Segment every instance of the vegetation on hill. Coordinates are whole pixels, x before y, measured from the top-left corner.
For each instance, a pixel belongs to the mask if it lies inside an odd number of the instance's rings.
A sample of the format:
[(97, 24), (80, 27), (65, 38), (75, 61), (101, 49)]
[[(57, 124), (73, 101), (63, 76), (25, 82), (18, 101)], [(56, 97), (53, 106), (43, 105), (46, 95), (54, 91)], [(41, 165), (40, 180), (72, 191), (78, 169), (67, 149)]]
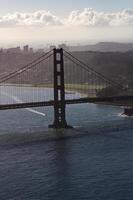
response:
[[(108, 78), (126, 86), (131, 87), (133, 86), (133, 52), (119, 53), (121, 52), (89, 52), (85, 51), (87, 52), (73, 52), (73, 55), (79, 59), (98, 72), (99, 72)], [(41, 54), (37, 53), (32, 53), (24, 54), (20, 53), (16, 54), (10, 53), (1, 53), (0, 56), (0, 79), (4, 76), (14, 71), (19, 69), (26, 64), (36, 59), (36, 58), (41, 56)], [(37, 68), (33, 68), (32, 70), (29, 70), (28, 74), (29, 75), (25, 74), (21, 77), (21, 81), (28, 84), (29, 83), (33, 84), (40, 83), (40, 84), (47, 83), (51, 83), (53, 78), (53, 71), (52, 69), (53, 65), (53, 61), (54, 60), (50, 59), (46, 62), (38, 65)], [(81, 76), (82, 72), (82, 70), (79, 66), (75, 66), (73, 71), (73, 66), (72, 62), (65, 59), (65, 80), (67, 84), (73, 84), (73, 79), (75, 82), (75, 84), (92, 84), (93, 78), (92, 76), (85, 73), (84, 77)], [(9, 80), (9, 83), (16, 83), (19, 81), (16, 79), (12, 80)], [(95, 81), (97, 85), (98, 84), (96, 79)]]

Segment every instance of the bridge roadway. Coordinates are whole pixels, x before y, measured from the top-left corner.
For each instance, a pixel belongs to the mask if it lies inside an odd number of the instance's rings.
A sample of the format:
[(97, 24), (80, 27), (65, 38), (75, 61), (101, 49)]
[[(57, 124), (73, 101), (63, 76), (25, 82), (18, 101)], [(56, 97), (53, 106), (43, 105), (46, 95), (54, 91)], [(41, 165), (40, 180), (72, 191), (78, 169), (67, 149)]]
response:
[[(113, 103), (117, 105), (125, 106), (126, 105), (128, 101), (132, 102), (132, 106), (133, 104), (133, 96), (116, 96), (112, 97), (99, 97), (83, 98), (75, 99), (65, 100), (65, 104), (69, 104), (68, 105), (72, 104), (89, 103), (98, 103), (109, 104), (113, 104)], [(6, 104), (0, 105), (0, 110), (17, 109), (27, 108), (38, 107), (43, 107), (54, 106), (54, 101), (50, 100), (52, 101), (38, 102), (21, 103), (13, 104)]]

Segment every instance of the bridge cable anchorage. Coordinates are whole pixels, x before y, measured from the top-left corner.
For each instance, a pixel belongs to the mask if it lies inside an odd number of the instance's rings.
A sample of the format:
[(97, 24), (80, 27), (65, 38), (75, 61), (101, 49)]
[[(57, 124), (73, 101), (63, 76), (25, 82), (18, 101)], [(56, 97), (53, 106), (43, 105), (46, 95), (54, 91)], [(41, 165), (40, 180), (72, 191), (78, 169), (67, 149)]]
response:
[(64, 51), (67, 55), (64, 54), (64, 56), (70, 60), (74, 63), (76, 64), (88, 72), (90, 72), (90, 71), (97, 75), (98, 77), (105, 81), (109, 84), (114, 86), (118, 86), (116, 87), (122, 90), (126, 89), (120, 84), (116, 82), (111, 80), (107, 77), (96, 71), (91, 67), (89, 66), (85, 63), (77, 58), (67, 51), (63, 49)]
[[(53, 55), (52, 50), (46, 53), (40, 57), (29, 63), (20, 68), (20, 69), (10, 73), (9, 74), (4, 76), (0, 79), (2, 79), (0, 82), (0, 84), (10, 79), (11, 78), (15, 77), (13, 76), (17, 76), (17, 75), (22, 73), (29, 69), (33, 68), (34, 67), (38, 64), (47, 59)], [(49, 54), (51, 55), (48, 55)], [(48, 57), (45, 57), (46, 56)]]

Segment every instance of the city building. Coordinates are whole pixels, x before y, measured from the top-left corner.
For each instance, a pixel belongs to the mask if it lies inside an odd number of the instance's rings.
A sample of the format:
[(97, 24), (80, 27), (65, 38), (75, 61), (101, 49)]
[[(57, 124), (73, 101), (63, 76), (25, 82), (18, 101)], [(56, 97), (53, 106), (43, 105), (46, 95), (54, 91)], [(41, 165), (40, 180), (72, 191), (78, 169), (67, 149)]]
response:
[(26, 54), (29, 50), (29, 47), (30, 46), (26, 45), (23, 47), (23, 50)]

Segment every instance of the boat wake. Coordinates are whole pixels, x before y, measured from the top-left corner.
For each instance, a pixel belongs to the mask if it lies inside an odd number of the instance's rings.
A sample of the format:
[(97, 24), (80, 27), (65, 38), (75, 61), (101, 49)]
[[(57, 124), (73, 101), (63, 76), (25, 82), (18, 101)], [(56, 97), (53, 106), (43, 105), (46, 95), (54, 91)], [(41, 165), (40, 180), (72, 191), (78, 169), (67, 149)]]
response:
[[(21, 99), (16, 96), (7, 94), (8, 93), (3, 92), (2, 94), (6, 96), (7, 96), (12, 99), (17, 103), (24, 103)], [(46, 116), (46, 114), (35, 110), (36, 109), (26, 108), (24, 109), (35, 114), (41, 115), (42, 116)]]

